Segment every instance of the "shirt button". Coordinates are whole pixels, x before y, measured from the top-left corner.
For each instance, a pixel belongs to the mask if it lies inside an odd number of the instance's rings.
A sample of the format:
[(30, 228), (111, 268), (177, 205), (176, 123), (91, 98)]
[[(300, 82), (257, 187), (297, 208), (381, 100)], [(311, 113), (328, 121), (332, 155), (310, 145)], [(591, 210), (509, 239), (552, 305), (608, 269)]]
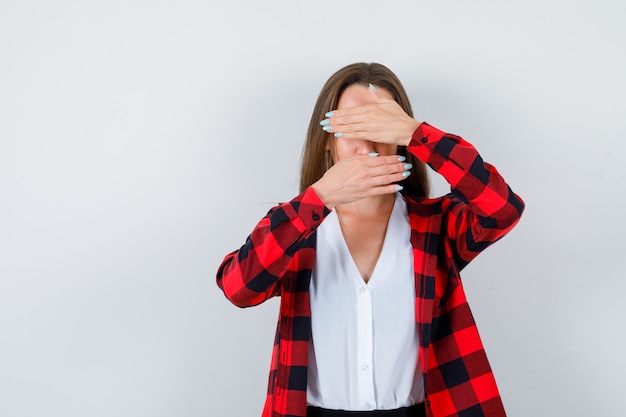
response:
[(362, 286), (359, 290), (360, 293), (365, 293), (366, 291), (367, 290), (363, 287)]
[(320, 216), (316, 213), (315, 212), (312, 216), (313, 220), (318, 221), (320, 218)]
[(365, 365), (362, 365), (361, 369), (364, 371), (366, 371), (370, 368), (369, 367), (367, 364), (363, 364)]
[(421, 139), (422, 144), (423, 143), (424, 144), (428, 142), (428, 138), (424, 137)]

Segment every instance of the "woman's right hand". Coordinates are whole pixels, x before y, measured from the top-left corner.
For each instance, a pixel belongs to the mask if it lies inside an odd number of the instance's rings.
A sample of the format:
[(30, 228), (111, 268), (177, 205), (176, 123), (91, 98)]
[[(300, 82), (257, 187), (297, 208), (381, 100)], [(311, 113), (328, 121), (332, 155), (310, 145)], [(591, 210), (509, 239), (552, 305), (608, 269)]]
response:
[(403, 180), (409, 175), (412, 165), (404, 162), (404, 157), (398, 155), (378, 156), (363, 155), (341, 160), (334, 164), (312, 187), (321, 200), (329, 209), (333, 209), (337, 205), (349, 203), (368, 197), (378, 195), (391, 194), (403, 188), (395, 183)]

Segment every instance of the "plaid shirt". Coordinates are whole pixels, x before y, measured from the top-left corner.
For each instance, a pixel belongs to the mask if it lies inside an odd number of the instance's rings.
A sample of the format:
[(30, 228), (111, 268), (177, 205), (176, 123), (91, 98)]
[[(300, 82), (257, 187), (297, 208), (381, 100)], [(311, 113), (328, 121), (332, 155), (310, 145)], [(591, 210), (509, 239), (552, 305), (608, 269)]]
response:
[[(524, 208), (524, 202), (513, 193), (493, 166), (483, 162), (474, 147), (459, 137), (447, 134), (422, 122), (413, 135), (408, 150), (446, 178), (451, 185), (451, 194), (433, 199), (415, 199), (405, 190), (413, 246), (416, 296), (416, 320), (419, 332), (421, 364), (425, 380), (426, 409), (429, 417), (457, 416), (462, 417), (501, 417), (505, 414), (496, 383), (465, 296), (459, 273), (478, 253), (505, 235), (518, 221)], [(240, 307), (254, 306), (274, 296), (281, 296), (280, 311), (273, 351), (267, 397), (262, 417), (306, 417), (307, 364), (311, 322), (309, 298), (309, 282), (315, 259), (315, 230), (330, 212), (310, 187), (297, 197), (272, 209), (258, 224), (240, 249), (226, 256), (217, 273), (217, 283), (231, 302)]]

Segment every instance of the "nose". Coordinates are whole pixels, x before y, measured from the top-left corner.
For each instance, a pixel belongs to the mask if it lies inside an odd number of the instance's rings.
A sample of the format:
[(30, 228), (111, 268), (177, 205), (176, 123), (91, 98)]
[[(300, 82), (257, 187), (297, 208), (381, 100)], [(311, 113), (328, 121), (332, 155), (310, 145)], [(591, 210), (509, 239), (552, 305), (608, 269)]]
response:
[(359, 155), (366, 155), (375, 151), (374, 146), (374, 142), (369, 141), (365, 140), (354, 140), (354, 144), (356, 147), (358, 156)]

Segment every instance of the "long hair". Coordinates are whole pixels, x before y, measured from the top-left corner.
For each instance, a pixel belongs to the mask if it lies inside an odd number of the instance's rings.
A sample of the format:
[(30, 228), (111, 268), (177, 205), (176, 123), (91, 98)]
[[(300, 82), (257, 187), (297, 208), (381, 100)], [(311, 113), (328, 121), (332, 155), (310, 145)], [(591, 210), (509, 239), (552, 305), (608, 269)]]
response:
[[(312, 114), (302, 155), (300, 183), (300, 193), (320, 179), (333, 164), (330, 151), (326, 149), (327, 141), (335, 139), (323, 130), (320, 121), (324, 119), (326, 112), (336, 109), (340, 97), (346, 88), (355, 84), (367, 87), (370, 83), (389, 92), (393, 98), (409, 116), (413, 117), (411, 106), (406, 91), (395, 74), (385, 66), (377, 63), (355, 63), (342, 68), (330, 77), (320, 92)], [(404, 191), (415, 197), (428, 197), (430, 188), (425, 164), (411, 154), (406, 152), (406, 147), (398, 146), (397, 154), (406, 156), (408, 162), (413, 164), (413, 171), (411, 175), (400, 183), (404, 186)]]

